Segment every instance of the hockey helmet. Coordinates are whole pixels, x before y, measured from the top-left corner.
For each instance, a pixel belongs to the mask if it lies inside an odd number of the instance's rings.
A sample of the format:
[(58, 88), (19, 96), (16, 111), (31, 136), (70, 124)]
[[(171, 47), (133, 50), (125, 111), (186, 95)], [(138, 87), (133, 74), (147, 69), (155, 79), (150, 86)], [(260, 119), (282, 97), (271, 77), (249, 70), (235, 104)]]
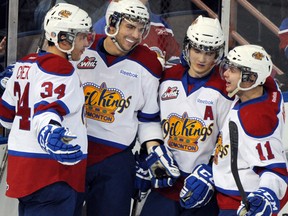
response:
[[(265, 82), (267, 77), (271, 75), (273, 64), (270, 57), (264, 49), (263, 47), (257, 45), (253, 45), (249, 44), (250, 45), (244, 45), (238, 46), (231, 50), (225, 58), (221, 64), (221, 71), (225, 71), (227, 69), (231, 67), (237, 67), (241, 72), (241, 78), (238, 83), (238, 89), (243, 91), (252, 89), (259, 85), (263, 85)], [(240, 86), (241, 82), (253, 82), (252, 86), (248, 88), (244, 88)]]
[[(105, 19), (106, 19), (105, 33), (108, 35), (113, 37), (116, 36), (119, 30), (119, 26), (122, 20), (122, 19), (126, 19), (130, 21), (135, 22), (143, 23), (144, 27), (144, 29), (142, 37), (143, 39), (148, 35), (150, 28), (150, 18), (148, 10), (146, 6), (139, 0), (112, 0), (109, 5), (106, 11)], [(110, 34), (109, 31), (110, 26), (111, 27), (115, 27), (116, 28), (116, 32), (114, 34)]]
[(219, 21), (216, 17), (215, 19), (207, 17), (200, 16), (188, 27), (183, 46), (184, 46), (183, 51), (184, 58), (189, 65), (190, 60), (189, 59), (189, 51), (192, 47), (198, 49), (202, 50), (206, 52), (216, 51), (216, 56), (215, 63), (219, 63), (223, 56), (224, 52), (224, 35)]
[[(80, 32), (87, 33), (87, 38), (89, 43), (93, 43), (93, 33), (91, 32), (92, 22), (91, 18), (89, 16), (85, 11), (74, 5), (66, 3), (58, 3), (48, 11), (46, 15), (44, 20), (44, 24), (45, 36), (47, 40), (53, 42), (61, 51), (69, 53), (74, 49), (74, 42), (76, 35)], [(72, 48), (69, 51), (60, 49), (58, 43), (64, 34), (66, 40), (72, 44)]]

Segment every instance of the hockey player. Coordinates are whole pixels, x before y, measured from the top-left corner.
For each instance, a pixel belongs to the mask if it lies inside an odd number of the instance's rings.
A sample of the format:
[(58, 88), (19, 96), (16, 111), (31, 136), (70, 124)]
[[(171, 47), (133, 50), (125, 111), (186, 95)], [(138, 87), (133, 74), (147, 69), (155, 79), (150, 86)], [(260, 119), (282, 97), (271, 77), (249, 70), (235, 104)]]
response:
[[(287, 202), (287, 176), (287, 164), (282, 141), (284, 118), (284, 108), (282, 95), (277, 85), (271, 76), (272, 64), (270, 57), (262, 47), (254, 45), (242, 45), (235, 48), (229, 52), (227, 57), (223, 62), (223, 76), (226, 82), (226, 88), (230, 96), (237, 94), (223, 126), (220, 131), (212, 168), (215, 185), (212, 180), (208, 187), (215, 187), (217, 192), (217, 199), (221, 216), (244, 215), (257, 215), (266, 216), (275, 215), (280, 211), (281, 206), (279, 201)], [(238, 162), (237, 160), (238, 170), (232, 170), (230, 165), (231, 157), (231, 147), (229, 123), (231, 121), (235, 122), (238, 128)], [(241, 202), (240, 192), (233, 177), (233, 173), (238, 172), (240, 179), (236, 182), (240, 181), (244, 189), (244, 192), (247, 196), (248, 204)], [(206, 175), (212, 175), (211, 173), (206, 173)]]
[[(214, 149), (219, 129), (222, 125), (232, 101), (226, 94), (224, 82), (221, 78), (218, 70), (219, 62), (223, 56), (224, 48), (224, 36), (218, 19), (199, 16), (188, 28), (184, 42), (183, 59), (182, 63), (172, 67), (171, 69), (166, 70), (160, 84), (159, 97), (160, 104), (162, 129), (165, 140), (165, 146), (170, 149), (176, 161), (181, 172), (181, 176), (171, 188), (164, 184), (158, 186), (152, 183), (156, 188), (151, 190), (148, 196), (141, 213), (141, 216), (160, 215), (171, 216), (190, 215), (197, 216), (208, 215), (210, 216), (219, 214), (215, 197), (209, 202), (210, 199), (206, 199), (205, 194), (198, 190), (199, 183), (192, 180), (185, 183), (185, 188), (195, 190), (195, 194), (181, 193), (179, 202), (179, 195), (180, 191), (183, 186), (185, 177), (192, 173), (196, 176), (200, 175), (207, 170), (211, 171), (210, 159)], [(195, 196), (203, 196), (203, 200), (194, 203)], [(204, 177), (203, 181), (209, 181), (209, 178)]]
[[(142, 44), (149, 47), (149, 48), (157, 53), (158, 59), (165, 67), (170, 67), (174, 64), (179, 63), (180, 49), (179, 45), (174, 36), (173, 31), (166, 21), (160, 16), (153, 13), (150, 9), (149, 4), (149, 0), (140, 0), (147, 7), (150, 17), (150, 30), (146, 38), (143, 39), (141, 43)], [(93, 26), (94, 31), (98, 34), (105, 34), (105, 29), (106, 21), (105, 17), (100, 18)], [(118, 0), (112, 0), (115, 1), (120, 1)]]
[(74, 214), (75, 206), (78, 192), (84, 192), (85, 184), (85, 175), (87, 159), (87, 134), (83, 114), (84, 101), (83, 88), (79, 78), (68, 58), (78, 61), (85, 48), (89, 46), (91, 19), (85, 11), (73, 5), (64, 3), (56, 5), (46, 14), (44, 24), (45, 36), (48, 41), (47, 52), (35, 53), (30, 54), (15, 63), (12, 75), (8, 82), (0, 104), (0, 122), (5, 127), (11, 129), (8, 140), (8, 156), (7, 189), (6, 196), (19, 199), (19, 216), (25, 215), (34, 216), (38, 215), (47, 216), (55, 215), (70, 216)]
[(137, 136), (143, 148), (148, 150), (149, 156), (148, 160), (151, 173), (156, 177), (154, 170), (168, 170), (174, 178), (179, 177), (179, 169), (173, 164), (173, 160), (169, 155), (168, 151), (162, 144), (162, 137), (157, 96), (159, 81), (162, 71), (162, 67), (158, 60), (155, 52), (140, 44), (148, 33), (150, 24), (147, 8), (138, 0), (124, 0), (117, 2), (111, 2), (106, 13), (106, 30), (107, 36), (98, 35), (90, 48), (85, 51), (83, 57), (76, 64), (84, 88), (88, 131), (88, 166), (86, 179), (87, 189), (86, 193), (87, 215), (92, 216), (127, 216), (130, 212), (131, 199), (134, 190), (135, 170), (135, 160), (132, 151)]
[[(287, 184), (288, 180), (286, 160), (282, 139), (284, 119), (284, 108), (282, 95), (278, 87), (274, 81), (270, 76), (273, 64), (270, 57), (262, 47), (254, 45), (245, 45), (236, 47), (230, 51), (226, 59), (223, 63), (224, 71), (223, 76), (226, 82), (226, 89), (231, 95), (236, 94), (237, 96), (229, 113), (223, 128), (221, 130), (217, 146), (213, 168), (213, 175), (217, 192), (217, 199), (222, 215), (243, 215), (245, 211), (249, 215), (259, 215), (268, 216), (277, 213), (280, 209), (279, 201), (283, 198), (287, 189)], [(245, 192), (248, 196), (249, 208), (246, 209), (244, 203), (240, 203), (239, 191), (232, 176), (231, 166), (230, 165), (231, 155), (230, 151), (231, 147), (229, 136), (229, 121), (234, 121), (238, 128), (238, 172)]]

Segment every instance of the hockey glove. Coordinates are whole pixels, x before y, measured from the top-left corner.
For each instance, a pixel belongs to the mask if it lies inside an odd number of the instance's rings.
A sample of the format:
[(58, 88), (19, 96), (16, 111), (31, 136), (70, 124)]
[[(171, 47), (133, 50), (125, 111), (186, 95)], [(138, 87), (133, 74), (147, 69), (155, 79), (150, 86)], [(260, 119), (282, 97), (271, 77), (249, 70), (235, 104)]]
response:
[(151, 182), (153, 187), (156, 188), (168, 187), (173, 185), (173, 184), (180, 175), (180, 172), (173, 158), (172, 153), (163, 145), (159, 145), (161, 146), (155, 146), (151, 147), (151, 151), (149, 155), (148, 155), (146, 159), (148, 167), (149, 174), (151, 178)]
[(278, 213), (280, 209), (280, 205), (279, 200), (276, 195), (273, 191), (267, 188), (259, 188), (258, 190), (254, 192), (249, 194), (247, 198), (249, 203), (249, 207), (248, 212), (244, 205), (241, 201), (241, 204), (237, 211), (237, 215), (241, 216), (245, 215), (246, 216), (271, 216), (273, 212), (274, 213)]
[(151, 187), (151, 180), (149, 175), (148, 166), (147, 166), (145, 158), (140, 154), (139, 156), (138, 152), (135, 153), (136, 167), (136, 172), (135, 187), (137, 190), (137, 195), (136, 199), (140, 201), (144, 199), (147, 195), (148, 192)]
[(6, 88), (6, 85), (9, 79), (12, 75), (14, 66), (16, 65), (12, 64), (8, 66), (7, 66), (4, 71), (0, 73), (0, 96), (2, 96)]
[(67, 144), (73, 139), (77, 138), (76, 136), (71, 134), (68, 128), (51, 125), (50, 124), (41, 129), (40, 133), (38, 135), (38, 141), (42, 149), (52, 156), (52, 158), (56, 160), (60, 163), (66, 165), (73, 165), (78, 163), (81, 159), (83, 154), (81, 150), (79, 145), (77, 145)]
[(204, 206), (209, 202), (212, 197), (214, 193), (214, 182), (212, 173), (212, 169), (209, 165), (203, 164), (197, 166), (196, 167), (192, 173), (185, 179), (183, 188), (180, 192), (180, 203), (182, 207), (187, 209), (194, 208), (199, 208)]

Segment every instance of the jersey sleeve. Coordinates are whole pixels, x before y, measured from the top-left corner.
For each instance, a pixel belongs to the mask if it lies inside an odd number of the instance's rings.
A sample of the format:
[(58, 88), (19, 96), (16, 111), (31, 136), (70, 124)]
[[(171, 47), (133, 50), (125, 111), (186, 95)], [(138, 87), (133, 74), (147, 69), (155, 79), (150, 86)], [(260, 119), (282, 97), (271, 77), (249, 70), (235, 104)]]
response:
[(140, 143), (143, 143), (147, 141), (156, 139), (161, 140), (163, 140), (162, 135), (160, 123), (160, 116), (159, 107), (157, 101), (158, 92), (159, 80), (149, 74), (147, 74), (147, 75), (142, 83), (143, 95), (144, 103), (143, 108), (139, 111), (137, 116), (139, 121), (139, 127), (138, 134)]
[(0, 99), (0, 122), (2, 126), (6, 128), (11, 129), (13, 121), (14, 121), (15, 113), (15, 107), (16, 105), (12, 95), (13, 89), (13, 78), (11, 78), (7, 81), (6, 88), (6, 89)]
[[(138, 135), (140, 143), (143, 143), (148, 141), (157, 139), (159, 140), (163, 140), (162, 135), (160, 123), (160, 116), (159, 105), (157, 101), (158, 95), (159, 80), (161, 76), (162, 72), (162, 67), (159, 62), (155, 53), (147, 48), (143, 46), (140, 47), (144, 47), (144, 55), (145, 51), (150, 53), (150, 59), (146, 58), (136, 55), (136, 59), (137, 57), (139, 62), (143, 65), (145, 69), (142, 74), (141, 89), (142, 95), (143, 105), (139, 111), (137, 116), (139, 122)], [(135, 53), (138, 54), (138, 52)]]
[(63, 58), (54, 57), (47, 59), (43, 62), (39, 61), (39, 72), (35, 81), (35, 87), (34, 98), (35, 96), (34, 110), (33, 123), (37, 133), (52, 120), (56, 121), (60, 123), (60, 125), (64, 117), (72, 113), (79, 108), (76, 102), (74, 106), (70, 106), (77, 97), (75, 89), (81, 85), (77, 75), (74, 71), (72, 64)]

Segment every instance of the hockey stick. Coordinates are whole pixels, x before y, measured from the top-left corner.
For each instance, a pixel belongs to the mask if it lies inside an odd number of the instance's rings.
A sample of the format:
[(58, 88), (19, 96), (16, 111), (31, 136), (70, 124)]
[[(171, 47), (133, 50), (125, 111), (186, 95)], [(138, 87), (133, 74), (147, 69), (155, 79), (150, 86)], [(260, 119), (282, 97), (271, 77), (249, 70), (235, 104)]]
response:
[[(133, 204), (131, 212), (131, 215), (129, 216), (136, 216), (138, 205), (139, 201), (140, 202), (142, 201), (136, 197), (137, 198), (133, 198)], [(162, 178), (167, 177), (168, 176), (165, 171), (165, 170), (162, 169), (158, 167), (158, 168), (155, 169), (155, 173), (158, 179), (159, 177), (159, 179)], [(137, 194), (140, 192), (138, 189)]]
[(4, 173), (6, 166), (8, 155), (7, 144), (4, 150), (5, 151), (0, 167), (0, 184), (1, 184)]
[(131, 213), (131, 216), (136, 216), (137, 209), (139, 201), (136, 197), (135, 199), (134, 197), (133, 202)]
[[(249, 211), (250, 206), (245, 192), (241, 183), (238, 171), (237, 161), (238, 155), (238, 129), (236, 123), (232, 121), (229, 121), (229, 131), (231, 147), (231, 168), (232, 174), (236, 183), (237, 187), (239, 190), (241, 197), (246, 209), (246, 211)], [(248, 212), (243, 212), (243, 216), (244, 215)]]

